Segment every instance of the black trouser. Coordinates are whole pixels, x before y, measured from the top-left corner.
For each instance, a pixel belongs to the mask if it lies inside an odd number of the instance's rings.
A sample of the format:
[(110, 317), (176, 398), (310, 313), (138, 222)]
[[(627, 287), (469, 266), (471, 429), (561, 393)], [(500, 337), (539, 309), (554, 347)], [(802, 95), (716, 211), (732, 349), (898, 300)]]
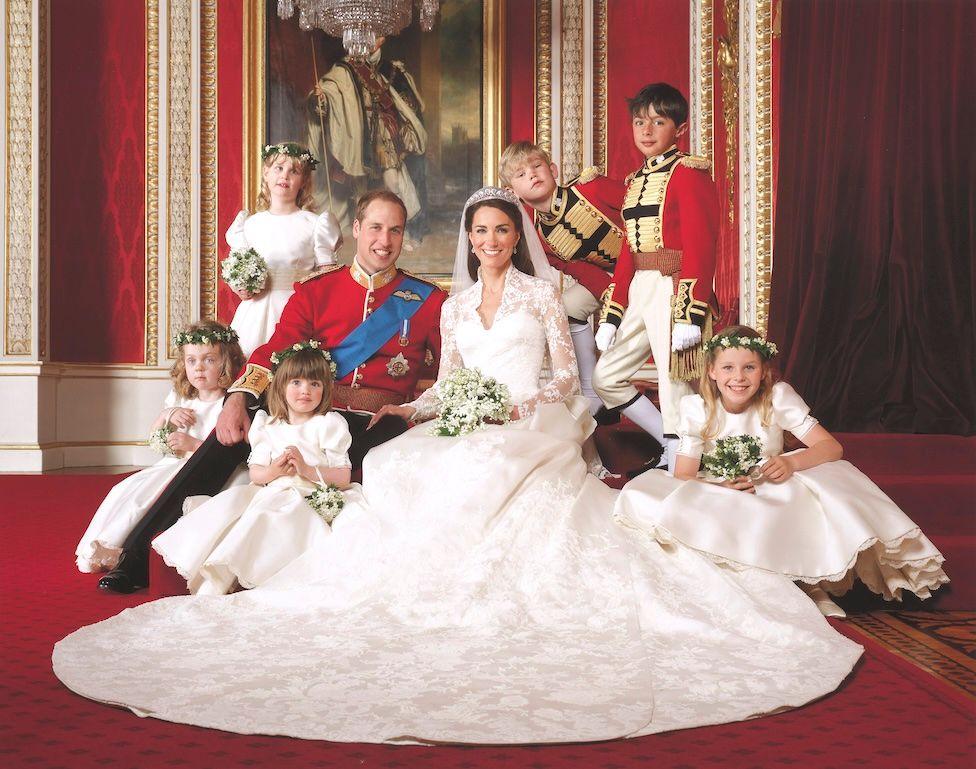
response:
[[(198, 495), (214, 496), (219, 492), (238, 466), (245, 461), (250, 451), (249, 445), (243, 441), (235, 445), (225, 446), (219, 442), (214, 430), (193, 454), (138, 523), (123, 544), (124, 550), (147, 551), (153, 537), (172, 526), (182, 515), (183, 502), (188, 497)], [(336, 410), (348, 423), (352, 439), (349, 457), (354, 471), (361, 469), (363, 460), (368, 451), (402, 433), (407, 429), (407, 423), (401, 418), (389, 414), (367, 431), (370, 415), (340, 410)]]

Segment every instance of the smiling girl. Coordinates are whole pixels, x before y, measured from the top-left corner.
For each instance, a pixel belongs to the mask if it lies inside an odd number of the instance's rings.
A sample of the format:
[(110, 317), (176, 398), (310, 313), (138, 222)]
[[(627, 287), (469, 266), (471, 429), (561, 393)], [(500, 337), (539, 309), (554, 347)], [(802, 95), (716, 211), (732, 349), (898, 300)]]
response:
[[(786, 575), (800, 583), (826, 615), (843, 617), (843, 612), (823, 591), (841, 595), (851, 588), (855, 576), (886, 599), (900, 599), (904, 589), (924, 598), (949, 579), (942, 570), (944, 558), (912, 520), (867, 477), (842, 458), (840, 443), (810, 414), (810, 408), (787, 382), (775, 382), (771, 362), (777, 348), (747, 326), (735, 326), (724, 330), (707, 344), (706, 366), (700, 381), (700, 395), (685, 396), (680, 403), (679, 442), (674, 478), (656, 470), (643, 474), (625, 487), (614, 510), (618, 521), (650, 533), (661, 542), (677, 541), (734, 568), (753, 567)], [(762, 458), (754, 468), (729, 480), (700, 469), (703, 456), (713, 455), (721, 440), (737, 436), (751, 436), (762, 445)], [(806, 448), (784, 453), (783, 432), (791, 432)]]
[(245, 357), (269, 339), (295, 284), (319, 269), (336, 264), (336, 253), (342, 242), (339, 224), (328, 210), (320, 215), (313, 214), (312, 175), (318, 162), (304, 146), (291, 142), (284, 142), (262, 148), (261, 190), (257, 200), (257, 213), (249, 216), (247, 211), (240, 212), (226, 233), (226, 241), (232, 250), (255, 249), (269, 267), (265, 287), (255, 295), (245, 290), (233, 290), (242, 300), (230, 325), (238, 332)]

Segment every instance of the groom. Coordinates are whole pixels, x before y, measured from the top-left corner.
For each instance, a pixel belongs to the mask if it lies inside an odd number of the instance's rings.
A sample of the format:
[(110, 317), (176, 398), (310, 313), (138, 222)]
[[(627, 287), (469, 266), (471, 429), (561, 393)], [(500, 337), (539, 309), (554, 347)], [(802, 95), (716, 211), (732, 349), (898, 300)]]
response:
[(183, 502), (190, 495), (216, 495), (251, 450), (246, 442), (251, 416), (271, 378), (270, 354), (309, 339), (317, 339), (330, 349), (337, 367), (332, 406), (348, 421), (352, 438), (350, 457), (353, 469), (359, 469), (367, 451), (405, 431), (407, 422), (397, 416), (385, 416), (369, 428), (371, 416), (385, 404), (400, 404), (412, 399), (422, 369), (437, 360), (440, 351), (439, 316), (446, 294), (437, 287), (397, 269), (396, 263), (402, 248), (407, 210), (399, 196), (385, 190), (374, 190), (359, 199), (352, 231), (358, 247), (352, 265), (328, 268), (301, 281), (285, 307), (271, 340), (253, 352), (238, 380), (229, 389), (214, 433), (198, 448), (126, 539), (118, 565), (99, 580), (100, 589), (127, 594), (148, 585), (148, 552), (151, 539), (175, 523), (181, 515)]

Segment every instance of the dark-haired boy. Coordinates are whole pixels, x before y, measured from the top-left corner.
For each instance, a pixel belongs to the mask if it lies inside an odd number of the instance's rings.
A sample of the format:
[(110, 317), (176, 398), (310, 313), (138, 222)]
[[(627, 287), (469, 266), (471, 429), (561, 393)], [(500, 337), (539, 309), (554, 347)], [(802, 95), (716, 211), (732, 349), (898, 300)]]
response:
[[(688, 382), (700, 375), (702, 343), (711, 335), (711, 319), (715, 310), (713, 284), (718, 218), (717, 197), (708, 159), (679, 153), (675, 141), (687, 131), (688, 105), (683, 95), (669, 84), (655, 83), (644, 87), (629, 103), (635, 144), (646, 160), (630, 179), (622, 208), (629, 249), (623, 249), (615, 270), (609, 300), (605, 303), (595, 342), (603, 353), (594, 372), (594, 387), (608, 408), (616, 408), (667, 447), (667, 464), (672, 467), (677, 445), (678, 407), (681, 397), (692, 392)], [(659, 373), (660, 414), (629, 380), (651, 355)]]

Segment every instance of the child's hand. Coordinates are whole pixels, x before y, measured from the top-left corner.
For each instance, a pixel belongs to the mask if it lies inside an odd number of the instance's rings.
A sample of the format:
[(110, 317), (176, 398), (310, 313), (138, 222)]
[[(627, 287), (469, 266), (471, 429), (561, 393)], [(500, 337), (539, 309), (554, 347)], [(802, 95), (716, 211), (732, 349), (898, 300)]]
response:
[(193, 410), (187, 408), (180, 407), (172, 409), (167, 420), (176, 427), (186, 429), (193, 425), (196, 421), (196, 416)]
[(752, 481), (747, 476), (741, 476), (734, 479), (723, 481), (720, 485), (727, 488), (733, 489), (755, 494), (755, 488)]
[(761, 471), (764, 477), (773, 482), (778, 483), (782, 483), (792, 476), (794, 472), (794, 468), (789, 457), (783, 456), (778, 456), (770, 458), (762, 467)]
[(232, 289), (233, 291), (240, 299), (245, 300), (251, 299), (255, 294), (245, 289), (238, 290), (236, 289)]
[(275, 477), (278, 477), (294, 475), (294, 470), (290, 463), (287, 451), (272, 461), (269, 467), (276, 473)]
[(293, 472), (303, 477), (308, 478), (315, 474), (312, 469), (305, 461), (303, 456), (298, 448), (294, 446), (287, 446), (283, 456), (287, 456), (287, 460)]
[(180, 432), (176, 431), (169, 434), (167, 438), (167, 443), (170, 449), (176, 454), (190, 453), (196, 450), (203, 442), (184, 432)]

